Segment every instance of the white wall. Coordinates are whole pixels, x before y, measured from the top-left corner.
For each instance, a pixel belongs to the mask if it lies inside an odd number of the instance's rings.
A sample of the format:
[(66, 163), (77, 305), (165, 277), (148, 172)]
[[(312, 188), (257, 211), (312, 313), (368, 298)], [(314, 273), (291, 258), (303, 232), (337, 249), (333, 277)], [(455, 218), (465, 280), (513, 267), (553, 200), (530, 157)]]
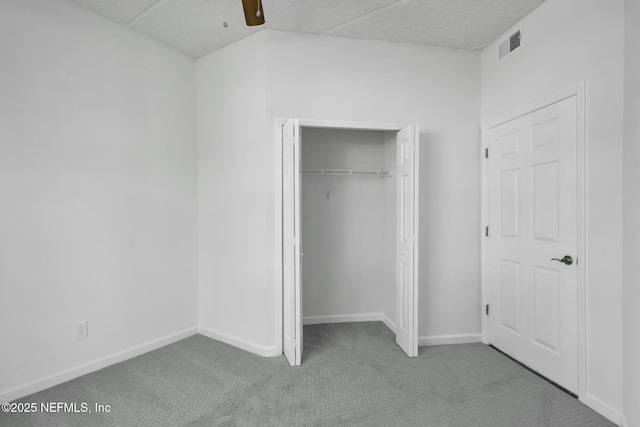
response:
[[(0, 10), (0, 188), (0, 402), (37, 390), (196, 331), (196, 202), (195, 61), (94, 14), (73, 3), (60, 0), (2, 0)], [(75, 340), (75, 322), (89, 321), (89, 338)]]
[(198, 163), (199, 245), (198, 259), (199, 277), (199, 324), (202, 332), (210, 336), (265, 355), (275, 352), (273, 315), (274, 311), (273, 280), (273, 213), (267, 202), (273, 198), (273, 163), (272, 138), (268, 139), (265, 133), (265, 91), (264, 38), (261, 32), (197, 60), (198, 74)]
[[(420, 313), (419, 334), (424, 337), (466, 333), (479, 338), (480, 326), (479, 299), (479, 176), (479, 53), (414, 45), (281, 32), (263, 31), (198, 60), (199, 122), (199, 223), (200, 319), (202, 327), (215, 332), (215, 336), (260, 354), (276, 354), (280, 331), (277, 325), (275, 269), (276, 156), (274, 138), (275, 118), (280, 117), (419, 123), (421, 129), (421, 156)], [(234, 186), (219, 186), (219, 182), (229, 182)]]
[(415, 45), (268, 31), (266, 35), (267, 45), (267, 124), (277, 117), (294, 117), (339, 120), (418, 123), (421, 131), (420, 186), (420, 311), (418, 331), (420, 337), (480, 333), (479, 280), (479, 186), (477, 180), (479, 172), (479, 53)]
[(587, 337), (588, 343), (587, 364), (587, 401), (615, 420), (622, 406), (621, 335), (621, 287), (622, 231), (620, 223), (622, 200), (621, 190), (622, 120), (623, 8), (622, 0), (549, 0), (523, 20), (522, 47), (501, 63), (497, 63), (495, 42), (482, 52), (482, 122), (490, 121), (559, 93), (583, 81), (587, 83), (587, 270)]
[[(417, 123), (421, 126), (422, 149), (421, 168), (421, 296), (420, 335), (479, 334), (479, 256), (478, 195), (479, 53), (421, 46), (281, 32), (263, 31), (197, 61), (199, 92), (200, 312), (201, 326), (216, 332), (216, 336), (261, 354), (274, 354), (280, 333), (276, 316), (275, 249), (276, 158), (274, 136), (275, 118), (282, 117)], [(226, 188), (208, 182), (222, 181), (234, 184)]]
[[(385, 262), (386, 212), (395, 211), (395, 204), (387, 205), (386, 182), (394, 180), (388, 177), (334, 176), (303, 174), (301, 182), (302, 188), (301, 242), (304, 255), (302, 267), (303, 303), (303, 315), (307, 323), (328, 322), (345, 315), (367, 320), (381, 317), (383, 310), (383, 292), (388, 278), (394, 276), (385, 270), (395, 267)], [(372, 131), (354, 131), (334, 129), (302, 128), (302, 169), (356, 169), (389, 170), (385, 157), (385, 133)], [(390, 225), (395, 233), (395, 224)]]
[(625, 120), (624, 124), (623, 175), (624, 214), (623, 231), (624, 240), (623, 255), (623, 292), (624, 394), (624, 413), (627, 427), (640, 425), (640, 355), (640, 309), (640, 263), (640, 207), (640, 154), (640, 110), (640, 2), (636, 0), (627, 0), (625, 11)]

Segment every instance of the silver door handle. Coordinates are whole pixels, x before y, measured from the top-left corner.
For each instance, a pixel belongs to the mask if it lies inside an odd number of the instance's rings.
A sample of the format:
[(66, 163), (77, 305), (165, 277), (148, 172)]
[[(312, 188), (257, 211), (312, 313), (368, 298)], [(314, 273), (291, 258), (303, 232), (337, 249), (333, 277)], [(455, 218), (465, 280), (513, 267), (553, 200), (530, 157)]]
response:
[(565, 255), (562, 259), (554, 258), (550, 259), (552, 260), (561, 262), (566, 264), (567, 265), (572, 265), (573, 261), (572, 257), (568, 255)]

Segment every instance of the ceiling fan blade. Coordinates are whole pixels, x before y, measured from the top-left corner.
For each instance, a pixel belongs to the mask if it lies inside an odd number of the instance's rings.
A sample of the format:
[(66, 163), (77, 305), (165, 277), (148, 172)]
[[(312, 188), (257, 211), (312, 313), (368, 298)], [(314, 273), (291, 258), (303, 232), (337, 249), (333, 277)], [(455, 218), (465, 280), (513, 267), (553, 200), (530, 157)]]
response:
[(243, 7), (244, 11), (246, 24), (249, 26), (254, 26), (261, 25), (265, 23), (264, 15), (264, 11), (262, 7), (262, 0), (242, 0)]

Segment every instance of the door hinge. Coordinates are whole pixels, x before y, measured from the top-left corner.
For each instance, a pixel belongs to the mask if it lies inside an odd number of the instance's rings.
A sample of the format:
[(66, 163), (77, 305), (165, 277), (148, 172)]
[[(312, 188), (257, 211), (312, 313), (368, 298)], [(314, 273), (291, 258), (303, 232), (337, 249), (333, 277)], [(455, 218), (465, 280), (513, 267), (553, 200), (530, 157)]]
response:
[(489, 149), (487, 148), (485, 148), (485, 158), (489, 159), (488, 158), (489, 154)]
[(485, 236), (488, 237), (489, 235), (489, 228), (487, 225), (485, 228)]
[(485, 314), (488, 315), (489, 315), (489, 307), (488, 303), (485, 307)]

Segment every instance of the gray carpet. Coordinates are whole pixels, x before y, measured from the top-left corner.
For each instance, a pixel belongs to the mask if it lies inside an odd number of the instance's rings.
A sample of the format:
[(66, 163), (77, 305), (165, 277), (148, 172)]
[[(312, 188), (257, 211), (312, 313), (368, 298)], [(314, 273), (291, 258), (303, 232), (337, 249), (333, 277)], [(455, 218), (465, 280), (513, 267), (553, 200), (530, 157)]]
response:
[(290, 368), (283, 357), (262, 358), (199, 335), (24, 398), (21, 402), (86, 402), (92, 410), (95, 403), (111, 406), (111, 413), (8, 414), (0, 413), (0, 426), (339, 426), (613, 426), (608, 421), (581, 403), (487, 346), (476, 344), (422, 347), (418, 358), (410, 359), (395, 345), (394, 335), (383, 323), (375, 322), (305, 326), (305, 351), (301, 368)]

